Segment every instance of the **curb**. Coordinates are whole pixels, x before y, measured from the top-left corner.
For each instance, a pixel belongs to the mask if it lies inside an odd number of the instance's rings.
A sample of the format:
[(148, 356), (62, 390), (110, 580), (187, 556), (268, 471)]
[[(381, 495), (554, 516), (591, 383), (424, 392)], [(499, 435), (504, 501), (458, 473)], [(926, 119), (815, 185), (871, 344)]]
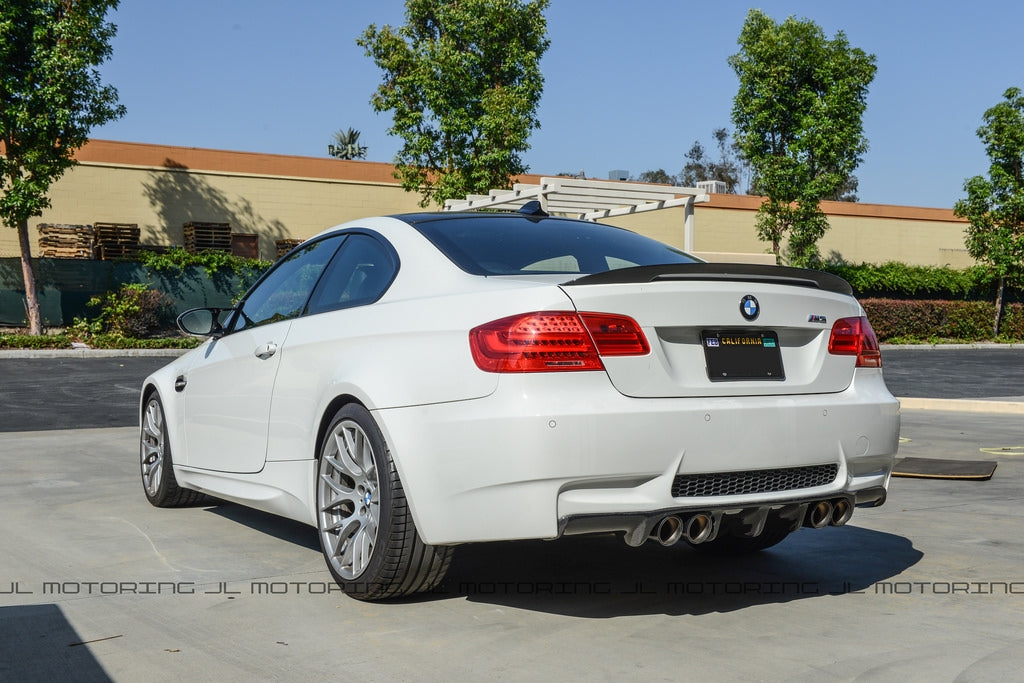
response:
[(187, 349), (16, 349), (12, 350), (0, 350), (0, 359), (43, 359), (66, 358), (98, 358), (121, 357), (163, 357), (172, 358), (180, 356), (187, 352)]
[(979, 413), (1018, 415), (1024, 415), (1024, 402), (977, 399), (947, 399), (925, 398), (899, 398), (901, 410), (918, 410)]

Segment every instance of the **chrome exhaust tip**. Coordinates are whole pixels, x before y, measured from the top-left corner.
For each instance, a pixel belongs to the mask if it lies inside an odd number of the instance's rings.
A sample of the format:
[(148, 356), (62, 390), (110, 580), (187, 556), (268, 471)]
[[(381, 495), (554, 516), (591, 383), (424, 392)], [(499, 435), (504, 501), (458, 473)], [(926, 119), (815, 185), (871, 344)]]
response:
[(852, 517), (854, 508), (849, 499), (845, 498), (837, 498), (831, 502), (832, 506), (832, 511), (830, 524), (837, 527), (845, 525)]
[(691, 516), (684, 527), (683, 535), (690, 544), (699, 544), (708, 540), (712, 534), (713, 528), (713, 520), (710, 514), (704, 513), (701, 513)]
[(683, 535), (683, 527), (682, 520), (677, 516), (671, 515), (662, 519), (656, 526), (650, 537), (664, 546), (672, 546), (679, 542)]
[(815, 529), (821, 529), (829, 524), (833, 515), (833, 506), (830, 501), (825, 500), (810, 504), (805, 520), (805, 525)]

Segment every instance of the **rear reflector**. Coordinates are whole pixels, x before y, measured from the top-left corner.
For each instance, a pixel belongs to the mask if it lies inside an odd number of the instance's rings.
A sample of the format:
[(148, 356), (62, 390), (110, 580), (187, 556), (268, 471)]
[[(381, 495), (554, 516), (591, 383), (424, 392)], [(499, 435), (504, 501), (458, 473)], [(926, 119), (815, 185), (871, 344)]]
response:
[(829, 340), (829, 353), (836, 355), (856, 355), (856, 367), (881, 367), (882, 363), (877, 337), (865, 316), (839, 319), (834, 323)]
[(528, 313), (501, 319), (476, 327), (470, 331), (470, 347), (475, 363), (484, 371), (501, 373), (520, 372), (544, 372), (600, 370), (604, 367), (599, 356), (644, 355), (650, 350), (647, 341), (636, 322), (627, 317), (608, 314), (586, 313), (581, 315), (571, 311), (553, 311)]

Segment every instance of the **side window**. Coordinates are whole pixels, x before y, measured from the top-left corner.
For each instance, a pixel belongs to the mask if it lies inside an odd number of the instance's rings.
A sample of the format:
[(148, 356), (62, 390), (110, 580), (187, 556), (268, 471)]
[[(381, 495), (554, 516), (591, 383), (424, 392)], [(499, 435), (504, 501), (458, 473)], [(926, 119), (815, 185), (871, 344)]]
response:
[(372, 303), (381, 297), (397, 274), (397, 263), (390, 249), (377, 239), (366, 234), (352, 234), (330, 264), (315, 290), (306, 311), (311, 314)]
[(338, 235), (313, 242), (297, 251), (280, 263), (250, 292), (242, 303), (233, 325), (232, 332), (295, 317), (301, 314), (313, 290), (330, 260), (346, 236)]

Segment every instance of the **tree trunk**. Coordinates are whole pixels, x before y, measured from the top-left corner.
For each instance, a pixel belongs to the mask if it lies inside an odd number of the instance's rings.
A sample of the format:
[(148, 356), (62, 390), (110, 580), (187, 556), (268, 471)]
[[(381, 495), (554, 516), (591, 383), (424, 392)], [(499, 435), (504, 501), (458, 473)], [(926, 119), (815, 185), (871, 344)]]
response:
[(1003, 308), (1004, 293), (1005, 277), (1000, 275), (997, 291), (995, 310), (993, 333), (993, 337), (998, 337), (1000, 328), (1001, 317)]
[(41, 319), (34, 272), (32, 267), (30, 245), (28, 230), (28, 219), (18, 222), (17, 231), (19, 240), (21, 261), (26, 297), (26, 314), (30, 335), (42, 335)]

